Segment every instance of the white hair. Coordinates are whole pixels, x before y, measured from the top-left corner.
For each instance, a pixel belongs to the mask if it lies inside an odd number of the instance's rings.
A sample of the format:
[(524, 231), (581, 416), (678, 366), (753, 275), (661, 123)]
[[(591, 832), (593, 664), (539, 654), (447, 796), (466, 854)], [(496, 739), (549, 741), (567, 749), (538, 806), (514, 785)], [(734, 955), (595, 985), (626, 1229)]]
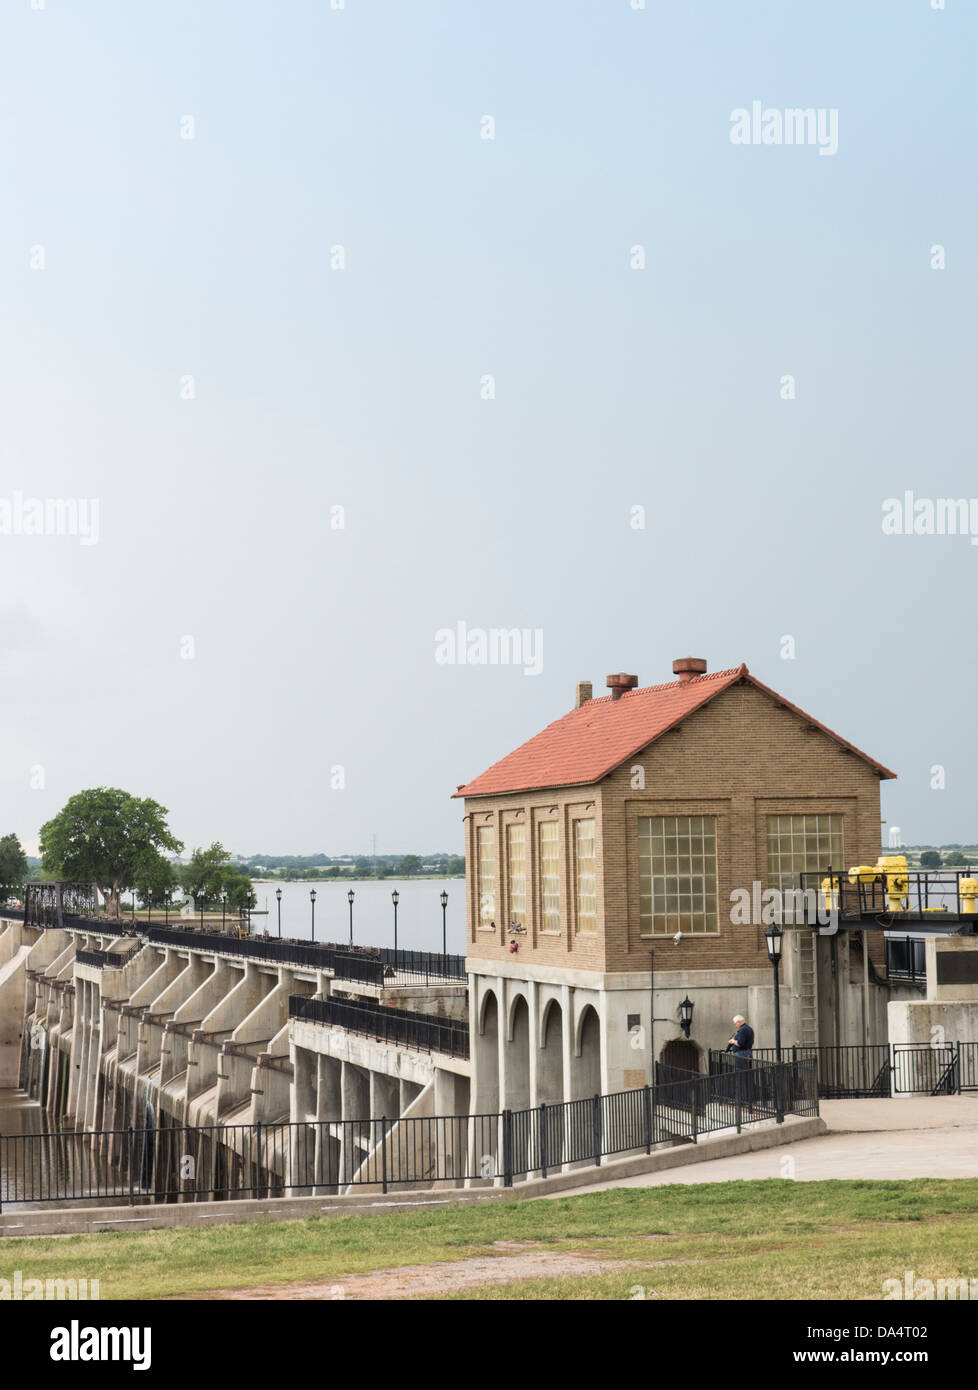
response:
[(743, 1015), (734, 1015), (732, 1021), (735, 1023), (742, 1022), (746, 1022), (746, 1021)]

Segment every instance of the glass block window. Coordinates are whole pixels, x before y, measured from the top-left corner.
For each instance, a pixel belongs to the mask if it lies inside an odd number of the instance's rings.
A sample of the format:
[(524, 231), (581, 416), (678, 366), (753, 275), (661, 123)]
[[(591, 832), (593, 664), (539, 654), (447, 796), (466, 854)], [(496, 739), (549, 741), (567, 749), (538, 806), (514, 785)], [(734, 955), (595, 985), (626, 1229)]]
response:
[(559, 854), (559, 823), (554, 821), (540, 823), (538, 827), (540, 896), (541, 904), (541, 931), (555, 933), (560, 932), (560, 877)]
[(580, 819), (575, 821), (575, 836), (577, 928), (579, 932), (592, 933), (597, 932), (597, 904), (595, 838), (595, 819)]
[(526, 860), (525, 827), (520, 824), (509, 824), (507, 829), (508, 898), (511, 924), (513, 921), (525, 927), (526, 917)]
[[(782, 893), (802, 887), (799, 874), (844, 867), (845, 861), (843, 843), (843, 817), (838, 814), (771, 815), (767, 819), (767, 870), (768, 886), (780, 889)], [(793, 921), (795, 915), (789, 898), (785, 905), (784, 921)]]
[(496, 864), (495, 831), (493, 826), (479, 826), (477, 830), (477, 877), (479, 900), (479, 927), (488, 928), (496, 919)]
[(645, 817), (639, 820), (639, 867), (641, 935), (673, 935), (678, 931), (693, 934), (710, 934), (718, 932), (716, 842), (716, 818), (711, 816)]

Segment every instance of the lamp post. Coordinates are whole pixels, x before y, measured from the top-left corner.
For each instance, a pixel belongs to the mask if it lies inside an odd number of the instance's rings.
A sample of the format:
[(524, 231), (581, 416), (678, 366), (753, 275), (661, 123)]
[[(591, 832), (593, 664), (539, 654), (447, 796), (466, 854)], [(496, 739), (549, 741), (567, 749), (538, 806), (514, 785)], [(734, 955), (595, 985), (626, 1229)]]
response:
[(276, 891), (275, 895), (277, 903), (278, 935), (279, 939), (281, 939), (281, 909), (282, 891), (280, 887), (275, 890)]
[(199, 917), (200, 921), (199, 923), (201, 931), (203, 928), (203, 913), (204, 909), (203, 902), (203, 897), (201, 896), (199, 903)]
[(440, 896), (443, 916), (443, 957), (447, 957), (447, 945), (446, 916), (448, 897), (447, 891), (443, 890)]
[(147, 900), (148, 914), (148, 923), (152, 923), (152, 910), (153, 898), (152, 891), (149, 891)]
[(221, 892), (222, 908), (222, 933), (226, 931), (226, 907), (228, 894), (225, 887)]
[(392, 899), (394, 911), (394, 935), (395, 971), (397, 968), (398, 933), (397, 916), (397, 910), (399, 899), (399, 892), (395, 889), (392, 893)]
[(164, 892), (164, 907), (165, 925), (168, 925), (168, 914), (171, 894), (169, 889)]
[(773, 923), (764, 934), (766, 939), (768, 957), (773, 969), (774, 983), (775, 1045), (777, 1062), (781, 1062), (781, 1029), (779, 983), (779, 968), (781, 959), (783, 943), (783, 931), (777, 923)]
[(311, 914), (311, 941), (315, 941), (315, 913), (316, 891), (314, 888), (310, 890)]
[(690, 1039), (691, 1025), (694, 1005), (692, 1001), (686, 996), (680, 1005), (680, 1023), (681, 1029), (686, 1039)]
[(347, 895), (349, 907), (349, 944), (353, 946), (353, 906), (355, 894), (351, 887)]

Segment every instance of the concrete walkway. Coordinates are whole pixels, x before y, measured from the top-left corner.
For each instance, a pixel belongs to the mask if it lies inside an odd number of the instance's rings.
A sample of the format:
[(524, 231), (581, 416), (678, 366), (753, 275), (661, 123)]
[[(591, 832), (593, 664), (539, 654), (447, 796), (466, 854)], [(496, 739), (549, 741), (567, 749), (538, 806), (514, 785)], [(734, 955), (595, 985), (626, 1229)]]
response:
[(830, 1133), (778, 1148), (743, 1154), (575, 1189), (575, 1193), (621, 1187), (640, 1187), (672, 1183), (703, 1183), (742, 1179), (787, 1178), (795, 1180), (947, 1178), (978, 1177), (978, 1096), (836, 1101), (823, 1101), (819, 1107)]

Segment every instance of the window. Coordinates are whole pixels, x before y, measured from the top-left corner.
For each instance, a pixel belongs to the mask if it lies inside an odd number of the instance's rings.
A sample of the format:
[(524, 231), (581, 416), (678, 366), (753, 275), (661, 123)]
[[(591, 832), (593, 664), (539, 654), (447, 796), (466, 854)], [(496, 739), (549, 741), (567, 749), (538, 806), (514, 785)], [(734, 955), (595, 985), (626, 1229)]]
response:
[(639, 820), (640, 927), (642, 935), (671, 935), (678, 931), (693, 934), (709, 934), (718, 932), (716, 845), (716, 818), (710, 816), (645, 817)]
[[(801, 888), (800, 874), (813, 873), (830, 868), (842, 868), (845, 864), (841, 815), (810, 814), (806, 815), (776, 815), (767, 817), (767, 864), (768, 886), (780, 889), (782, 893)], [(788, 898), (784, 903), (784, 922), (793, 922), (796, 918), (792, 901)], [(814, 889), (814, 883), (805, 885)]]
[(477, 827), (477, 860), (478, 864), (479, 926), (487, 929), (495, 921), (496, 911), (496, 861), (494, 828), (490, 826)]
[(509, 824), (507, 830), (508, 898), (511, 923), (516, 923), (525, 927), (526, 913), (526, 869), (525, 846), (525, 827), (520, 824)]
[(574, 822), (575, 828), (576, 887), (577, 930), (583, 933), (593, 933), (597, 931), (597, 902), (595, 846), (595, 819), (579, 819)]
[(539, 823), (539, 864), (541, 911), (541, 932), (560, 933), (559, 830), (559, 824), (555, 820)]

